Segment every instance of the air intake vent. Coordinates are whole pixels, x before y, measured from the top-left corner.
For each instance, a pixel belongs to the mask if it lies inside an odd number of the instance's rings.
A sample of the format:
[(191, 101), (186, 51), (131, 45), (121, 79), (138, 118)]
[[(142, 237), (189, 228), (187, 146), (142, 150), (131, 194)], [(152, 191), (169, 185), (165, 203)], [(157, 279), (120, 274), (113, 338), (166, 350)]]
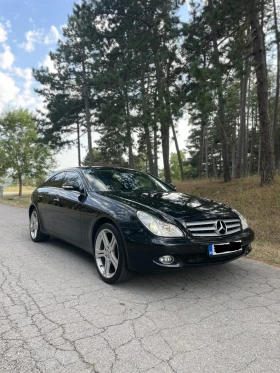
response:
[(218, 220), (209, 220), (199, 221), (187, 222), (186, 225), (187, 229), (191, 232), (192, 236), (197, 237), (215, 237), (229, 235), (236, 233), (241, 231), (241, 224), (239, 219), (220, 219)]

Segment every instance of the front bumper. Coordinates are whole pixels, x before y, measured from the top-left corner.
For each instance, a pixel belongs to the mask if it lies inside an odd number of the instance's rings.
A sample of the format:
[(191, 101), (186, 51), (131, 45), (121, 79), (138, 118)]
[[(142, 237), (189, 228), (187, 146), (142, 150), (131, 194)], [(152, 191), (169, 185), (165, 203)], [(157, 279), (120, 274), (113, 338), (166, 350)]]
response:
[[(250, 229), (246, 229), (245, 231), (229, 236), (214, 238), (208, 237), (207, 239), (203, 238), (190, 239), (189, 237), (174, 239), (157, 237), (143, 234), (139, 234), (139, 232), (134, 233), (130, 231), (124, 234), (128, 266), (131, 271), (146, 272), (150, 272), (180, 268), (185, 266), (208, 265), (223, 263), (228, 262), (249, 254), (252, 249), (251, 243), (254, 241), (254, 232)], [(208, 244), (226, 243), (236, 241), (242, 241), (242, 251), (238, 252), (210, 257), (208, 253)], [(160, 256), (171, 255), (175, 258), (175, 262), (170, 265), (163, 265), (159, 260)]]

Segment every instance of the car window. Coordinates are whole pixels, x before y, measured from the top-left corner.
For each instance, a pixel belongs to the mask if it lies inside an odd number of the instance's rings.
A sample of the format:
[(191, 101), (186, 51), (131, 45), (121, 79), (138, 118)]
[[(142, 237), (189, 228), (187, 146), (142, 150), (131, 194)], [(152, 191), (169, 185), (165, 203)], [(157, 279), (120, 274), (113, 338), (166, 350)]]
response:
[(63, 182), (64, 184), (65, 176), (65, 172), (62, 172), (57, 174), (47, 181), (44, 185), (44, 187), (51, 187), (62, 188)]
[(126, 192), (137, 191), (169, 191), (169, 189), (162, 183), (156, 179), (149, 175), (144, 173), (127, 170), (98, 170), (88, 169), (84, 171), (85, 176), (89, 182), (93, 190), (98, 191), (122, 191)]
[(83, 185), (82, 182), (82, 180), (78, 173), (73, 171), (68, 171), (70, 172), (66, 172), (65, 182), (73, 181), (78, 183), (81, 187)]

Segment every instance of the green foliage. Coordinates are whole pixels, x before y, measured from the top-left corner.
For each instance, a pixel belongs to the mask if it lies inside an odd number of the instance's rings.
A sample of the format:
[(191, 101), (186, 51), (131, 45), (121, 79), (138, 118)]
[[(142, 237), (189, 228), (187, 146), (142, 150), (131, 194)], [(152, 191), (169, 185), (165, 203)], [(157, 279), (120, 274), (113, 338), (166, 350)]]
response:
[(46, 174), (46, 172), (53, 166), (53, 162), (50, 150), (44, 145), (38, 143), (38, 135), (36, 130), (36, 126), (32, 118), (32, 114), (26, 110), (22, 109), (5, 112), (0, 118), (0, 173), (5, 174), (18, 181), (21, 189), (23, 177), (36, 178)]
[[(171, 153), (170, 160), (170, 167), (172, 178), (172, 180), (177, 180), (175, 181), (181, 180), (181, 176), (179, 164), (178, 157), (176, 153)], [(182, 160), (183, 162), (183, 167), (184, 175), (185, 179), (188, 179), (197, 177), (196, 170), (187, 160), (184, 152), (180, 150)], [(161, 170), (159, 177), (162, 178), (164, 177), (164, 170)]]
[[(42, 135), (40, 141), (56, 149), (78, 142), (72, 135), (79, 129), (88, 134), (88, 148), (90, 152), (84, 162), (89, 165), (92, 151), (91, 136), (92, 129), (101, 135), (93, 154), (94, 162), (134, 167), (157, 175), (157, 163), (160, 144), (164, 163), (164, 177), (169, 183), (172, 177), (179, 180), (175, 154), (170, 157), (170, 129), (187, 110), (191, 132), (188, 142), (188, 161), (183, 160), (185, 177), (208, 176), (230, 178), (230, 168), (234, 169), (240, 150), (241, 84), (242, 79), (249, 74), (252, 83), (255, 66), (252, 57), (252, 31), (250, 27), (251, 10), (256, 9), (264, 25), (264, 30), (271, 30), (271, 0), (189, 0), (190, 18), (187, 23), (181, 22), (177, 13), (184, 0), (170, 0), (81, 0), (74, 8), (63, 31), (63, 38), (56, 51), (49, 54), (57, 70), (53, 72), (43, 68), (34, 71), (35, 79), (43, 85), (36, 91), (44, 98), (48, 111), (37, 118), (37, 124)], [(243, 153), (248, 162), (250, 156), (250, 172), (256, 172), (258, 164), (260, 128), (256, 113), (257, 93), (251, 82), (250, 97), (246, 103), (246, 148)]]
[[(128, 165), (122, 157), (121, 153), (115, 152), (113, 151), (113, 147), (106, 152), (102, 150), (98, 149), (93, 149), (94, 164), (97, 165), (101, 165), (122, 166), (124, 167)], [(89, 155), (88, 152), (82, 163), (83, 166), (89, 166)]]
[(134, 168), (138, 171), (144, 172), (148, 172), (147, 167), (148, 169), (147, 161), (147, 157), (144, 153), (140, 152), (136, 155), (134, 155)]

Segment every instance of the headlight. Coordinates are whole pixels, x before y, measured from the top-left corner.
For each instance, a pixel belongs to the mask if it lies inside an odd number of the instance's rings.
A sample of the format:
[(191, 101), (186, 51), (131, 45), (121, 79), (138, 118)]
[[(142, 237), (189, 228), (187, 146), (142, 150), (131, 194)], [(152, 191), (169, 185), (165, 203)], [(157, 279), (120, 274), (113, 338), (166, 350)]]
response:
[(137, 211), (137, 215), (139, 219), (147, 229), (155, 235), (157, 236), (168, 237), (182, 237), (184, 236), (182, 231), (176, 226), (172, 224), (168, 223), (165, 222), (159, 219), (154, 216), (149, 214), (142, 211)]
[(244, 230), (248, 228), (249, 228), (248, 222), (247, 221), (241, 213), (240, 213), (236, 210), (234, 210), (235, 214), (236, 212), (239, 217), (241, 222), (242, 231), (243, 230)]

